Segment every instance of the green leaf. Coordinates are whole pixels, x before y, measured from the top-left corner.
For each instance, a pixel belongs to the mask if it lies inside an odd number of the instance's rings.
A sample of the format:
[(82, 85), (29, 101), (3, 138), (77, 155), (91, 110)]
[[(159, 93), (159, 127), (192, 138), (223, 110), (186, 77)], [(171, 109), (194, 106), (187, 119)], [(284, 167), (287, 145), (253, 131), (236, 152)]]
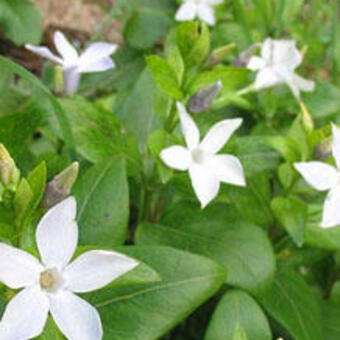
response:
[[(268, 321), (264, 313), (254, 299), (245, 292), (237, 290), (233, 290), (226, 293), (219, 302), (210, 321), (205, 338), (205, 340), (245, 339), (250, 340), (271, 340), (272, 336)], [(243, 333), (243, 338), (241, 335)]]
[(175, 99), (179, 100), (183, 97), (177, 78), (176, 74), (174, 71), (165, 59), (155, 55), (151, 56), (148, 56), (146, 59), (147, 64), (155, 80), (159, 85), (167, 94)]
[(138, 227), (136, 237), (137, 245), (150, 245), (161, 244), (186, 250), (212, 258), (222, 264), (226, 269), (228, 274), (226, 282), (231, 285), (243, 288), (253, 293), (259, 294), (271, 283), (275, 269), (275, 259), (271, 245), (266, 235), (259, 227), (247, 222), (243, 222), (233, 208), (229, 206), (216, 204), (208, 207), (203, 211), (195, 205), (185, 202), (181, 202), (168, 210), (161, 220), (161, 225), (153, 225), (145, 222)]
[(262, 303), (267, 312), (285, 328), (292, 336), (296, 340), (324, 340), (322, 334), (320, 309), (317, 301), (314, 297), (309, 287), (301, 277), (291, 270), (279, 267), (274, 283), (271, 289), (266, 292), (262, 299)]
[(34, 194), (28, 182), (25, 178), (22, 178), (19, 183), (16, 191), (13, 203), (14, 203), (14, 208), (16, 216), (16, 223), (20, 225), (26, 214), (29, 208), (31, 202), (34, 196)]
[(298, 246), (302, 246), (304, 239), (305, 222), (308, 216), (308, 208), (306, 203), (300, 199), (296, 197), (278, 197), (280, 196), (274, 198), (271, 204), (272, 211), (279, 222), (282, 226), (289, 234), (293, 240)]
[(65, 112), (59, 103), (56, 99), (45, 86), (41, 83), (39, 79), (22, 67), (6, 58), (0, 56), (0, 67), (10, 71), (26, 80), (35, 87), (40, 90), (41, 90), (42, 94), (46, 97), (51, 104), (53, 108), (66, 144), (67, 150), (69, 152), (70, 158), (75, 159), (76, 155), (73, 136), (71, 128), (67, 116)]
[(338, 340), (340, 337), (340, 326), (339, 328), (340, 320), (340, 309), (338, 304), (336, 304), (326, 301), (322, 301), (320, 305), (321, 306), (322, 314), (322, 321), (324, 337), (323, 339), (328, 340)]
[(112, 247), (118, 245), (123, 244), (126, 238), (129, 213), (129, 194), (124, 160), (118, 157), (116, 157), (97, 164), (88, 170), (80, 179), (76, 184), (73, 191), (77, 200), (78, 206), (78, 214), (77, 218), (80, 226), (80, 244), (85, 245), (93, 245), (107, 247)]
[(158, 339), (177, 324), (189, 315), (200, 305), (216, 293), (225, 279), (225, 273), (222, 267), (212, 261), (200, 256), (194, 255), (167, 247), (131, 247), (125, 253), (145, 263), (155, 270), (162, 278), (162, 282), (142, 285), (135, 285), (127, 287), (113, 287), (109, 289), (104, 289), (93, 294), (90, 301), (100, 311), (104, 330), (104, 340), (127, 340), (136, 339), (143, 340)]
[(7, 37), (17, 44), (20, 45), (25, 43), (38, 44), (42, 36), (41, 17), (38, 11), (32, 3), (28, 0), (2, 0), (0, 3), (0, 23)]

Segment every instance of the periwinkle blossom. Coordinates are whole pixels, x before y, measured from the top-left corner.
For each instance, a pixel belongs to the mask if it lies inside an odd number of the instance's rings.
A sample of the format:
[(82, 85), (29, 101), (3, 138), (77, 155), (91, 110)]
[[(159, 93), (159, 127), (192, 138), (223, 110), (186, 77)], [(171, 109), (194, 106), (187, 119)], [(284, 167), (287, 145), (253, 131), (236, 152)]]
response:
[(184, 136), (187, 147), (179, 145), (174, 145), (162, 150), (160, 157), (166, 165), (174, 169), (184, 171), (188, 171), (195, 193), (201, 204), (202, 209), (210, 203), (219, 193), (220, 182), (241, 186), (246, 186), (245, 178), (242, 166), (238, 158), (232, 155), (224, 154), (217, 154), (226, 143), (234, 132), (242, 123), (242, 119), (239, 118), (223, 120), (213, 126), (200, 143), (200, 134), (197, 126), (182, 104), (177, 102), (182, 132)]
[(295, 163), (294, 165), (297, 170), (304, 178), (308, 184), (318, 191), (328, 191), (328, 193), (323, 208), (323, 213), (321, 227), (328, 228), (340, 225), (340, 129), (333, 125), (332, 129), (333, 131), (332, 154), (334, 158), (336, 166), (334, 166), (321, 162), (315, 161)]
[(0, 243), (0, 280), (7, 286), (13, 289), (23, 289), (8, 302), (0, 323), (0, 340), (25, 340), (39, 336), (43, 331), (49, 312), (60, 330), (68, 340), (102, 340), (103, 332), (100, 317), (97, 310), (83, 299), (74, 294), (90, 292), (101, 288), (137, 266), (138, 262), (124, 255), (110, 251), (92, 250), (84, 253), (70, 263), (76, 249), (78, 241), (78, 228), (76, 220), (76, 202), (73, 197), (69, 197), (53, 207), (43, 216), (36, 230), (36, 239), (41, 261), (27, 252), (4, 243)]
[(175, 19), (178, 21), (186, 21), (193, 20), (196, 18), (198, 18), (204, 22), (209, 25), (215, 25), (216, 19), (215, 20), (214, 6), (220, 4), (225, 0), (184, 0), (183, 4), (179, 8), (176, 14)]
[(64, 85), (65, 93), (69, 94), (73, 94), (77, 91), (82, 73), (88, 73), (105, 71), (115, 67), (114, 63), (110, 56), (115, 52), (118, 46), (115, 44), (111, 44), (103, 42), (96, 42), (91, 44), (80, 56), (77, 51), (60, 31), (56, 31), (54, 35), (54, 41), (55, 47), (60, 56), (54, 55), (47, 47), (39, 46), (34, 46), (29, 44), (25, 45), (27, 49), (53, 62), (62, 66), (64, 77)]
[(275, 86), (284, 83), (288, 85), (296, 98), (300, 99), (300, 91), (310, 92), (314, 90), (316, 84), (312, 81), (306, 80), (295, 73), (295, 69), (301, 64), (303, 59), (301, 52), (297, 49), (295, 40), (274, 40), (270, 38), (267, 38), (262, 45), (261, 57), (253, 56), (250, 60), (247, 66), (250, 69), (257, 72), (254, 88), (258, 90)]

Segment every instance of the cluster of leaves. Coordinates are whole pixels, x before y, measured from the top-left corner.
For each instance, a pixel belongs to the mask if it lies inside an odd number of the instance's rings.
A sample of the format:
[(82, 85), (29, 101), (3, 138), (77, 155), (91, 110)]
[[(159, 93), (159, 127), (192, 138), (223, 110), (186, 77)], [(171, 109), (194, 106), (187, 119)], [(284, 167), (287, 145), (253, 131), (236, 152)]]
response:
[[(74, 97), (60, 98), (53, 95), (53, 68), (47, 66), (42, 81), (8, 59), (0, 57), (0, 139), (17, 163), (22, 175), (15, 191), (4, 192), (0, 204), (0, 238), (35, 254), (34, 230), (45, 209), (41, 204), (47, 182), (74, 160), (80, 161), (80, 175), (72, 191), (77, 200), (81, 245), (118, 250), (139, 259), (143, 265), (110, 286), (86, 297), (101, 313), (105, 339), (191, 339), (270, 340), (281, 336), (286, 340), (335, 340), (340, 338), (339, 260), (340, 228), (320, 229), (323, 195), (310, 189), (294, 169), (293, 163), (319, 158), (332, 162), (327, 145), (331, 133), (329, 122), (340, 123), (338, 75), (340, 49), (336, 40), (339, 23), (333, 17), (335, 9), (326, 1), (283, 0), (279, 1), (227, 1), (217, 8), (218, 25), (211, 29), (198, 22), (175, 23), (173, 19), (177, 4), (171, 0), (118, 0), (109, 15), (123, 21), (125, 43), (116, 56), (116, 70), (84, 77), (79, 94)], [(218, 81), (223, 83), (222, 91), (209, 109), (193, 117), (204, 133), (213, 123), (226, 118), (242, 117), (244, 122), (239, 135), (234, 137), (222, 151), (236, 155), (244, 166), (247, 183), (245, 188), (223, 185), (219, 195), (205, 210), (200, 209), (186, 174), (172, 171), (162, 163), (158, 155), (164, 147), (182, 143), (175, 104), (177, 100), (188, 102), (192, 95)], [(316, 127), (307, 124), (299, 106), (285, 86), (243, 96), (239, 92), (253, 81), (250, 70), (233, 65), (239, 53), (269, 35), (279, 38), (289, 36), (308, 47), (302, 72), (312, 74), (317, 81), (316, 91), (302, 97)], [(11, 9), (20, 0), (0, 1), (0, 20), (10, 27), (13, 22), (9, 13), (22, 13)], [(51, 320), (40, 339), (63, 339)], [(12, 292), (2, 287), (0, 307), (4, 307)], [(20, 39), (11, 35), (12, 29), (6, 28), (7, 35), (19, 43)], [(21, 37), (25, 42), (32, 41), (30, 37)]]

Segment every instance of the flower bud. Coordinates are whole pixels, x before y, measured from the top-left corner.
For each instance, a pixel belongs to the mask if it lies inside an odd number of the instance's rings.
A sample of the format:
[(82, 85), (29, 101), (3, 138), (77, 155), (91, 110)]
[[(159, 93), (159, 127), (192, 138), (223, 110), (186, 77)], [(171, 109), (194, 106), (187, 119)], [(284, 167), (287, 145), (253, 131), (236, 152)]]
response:
[(314, 151), (314, 155), (317, 159), (321, 159), (322, 160), (327, 158), (331, 155), (332, 149), (332, 138), (330, 137), (322, 141), (315, 147)]
[(15, 191), (16, 188), (20, 177), (20, 172), (16, 166), (15, 162), (14, 161), (3, 144), (0, 144), (0, 181), (4, 187), (10, 190)]
[(258, 43), (257, 43), (255, 44), (254, 44), (244, 51), (240, 53), (233, 63), (234, 66), (241, 67), (246, 67), (248, 64), (255, 51), (262, 45)]
[(213, 66), (214, 66), (222, 62), (227, 56), (231, 54), (236, 45), (233, 43), (226, 45), (213, 50), (209, 58), (209, 64)]
[(59, 174), (54, 177), (47, 185), (42, 204), (44, 208), (50, 208), (64, 199), (70, 194), (72, 187), (78, 176), (79, 164), (78, 162), (75, 162), (65, 169)]
[(213, 85), (203, 89), (199, 90), (197, 93), (190, 97), (188, 106), (189, 110), (190, 111), (194, 113), (199, 113), (208, 109), (212, 106), (212, 102), (217, 96), (221, 90), (222, 88), (222, 82), (220, 81)]

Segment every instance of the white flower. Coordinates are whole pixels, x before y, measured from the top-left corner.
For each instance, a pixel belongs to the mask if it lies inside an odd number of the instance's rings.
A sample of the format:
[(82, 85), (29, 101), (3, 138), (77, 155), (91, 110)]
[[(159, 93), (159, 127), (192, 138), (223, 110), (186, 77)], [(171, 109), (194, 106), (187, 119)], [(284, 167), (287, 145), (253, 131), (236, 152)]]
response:
[(55, 55), (46, 47), (34, 46), (27, 44), (26, 48), (33, 52), (54, 62), (62, 66), (64, 73), (64, 81), (65, 93), (72, 94), (76, 92), (78, 88), (81, 73), (87, 73), (105, 71), (114, 67), (114, 63), (110, 57), (117, 49), (117, 45), (103, 42), (98, 42), (91, 44), (80, 56), (77, 51), (69, 42), (61, 32), (57, 31), (54, 35), (54, 41), (56, 49), (61, 57)]
[(258, 90), (274, 86), (279, 84), (286, 83), (290, 88), (296, 98), (300, 98), (300, 91), (305, 91), (309, 92), (313, 91), (315, 87), (315, 83), (298, 76), (294, 71), (302, 62), (302, 55), (296, 47), (295, 41), (289, 40), (272, 40), (271, 38), (267, 38), (262, 45), (262, 56), (260, 57), (255, 56), (251, 58), (247, 66), (250, 69), (254, 71), (258, 71), (255, 82), (254, 87)]
[(99, 289), (137, 266), (138, 262), (128, 257), (114, 252), (93, 250), (84, 253), (70, 263), (78, 242), (78, 227), (76, 221), (76, 202), (73, 197), (69, 197), (48, 211), (41, 220), (36, 230), (36, 239), (41, 261), (24, 251), (0, 242), (0, 280), (7, 286), (13, 289), (24, 288), (7, 305), (0, 324), (0, 340), (21, 340), (30, 339), (38, 336), (42, 333), (49, 311), (57, 325), (66, 338), (72, 340), (101, 340), (103, 333), (100, 317), (96, 309), (73, 293), (84, 293)]
[(335, 226), (340, 225), (340, 131), (337, 127), (333, 125), (333, 134), (332, 153), (337, 167), (332, 166), (328, 164), (316, 161), (296, 163), (294, 165), (298, 172), (303, 176), (307, 183), (317, 190), (322, 191), (328, 191), (327, 197), (324, 203), (322, 220), (321, 225), (324, 228), (334, 227)]
[(177, 12), (175, 17), (177, 21), (183, 21), (194, 20), (197, 16), (201, 20), (209, 25), (214, 25), (216, 20), (215, 21), (215, 16), (213, 7), (223, 2), (223, 0), (184, 0), (183, 4), (179, 8)]
[(188, 148), (179, 145), (175, 145), (162, 150), (160, 156), (166, 165), (177, 170), (188, 171), (195, 192), (203, 208), (218, 194), (220, 182), (228, 183), (241, 186), (245, 186), (245, 179), (242, 166), (240, 162), (235, 156), (224, 154), (218, 155), (216, 154), (226, 143), (234, 132), (242, 123), (242, 119), (230, 119), (224, 120), (214, 125), (208, 132), (201, 143), (199, 131), (195, 123), (184, 107), (181, 103), (177, 103), (181, 124), (182, 131)]

